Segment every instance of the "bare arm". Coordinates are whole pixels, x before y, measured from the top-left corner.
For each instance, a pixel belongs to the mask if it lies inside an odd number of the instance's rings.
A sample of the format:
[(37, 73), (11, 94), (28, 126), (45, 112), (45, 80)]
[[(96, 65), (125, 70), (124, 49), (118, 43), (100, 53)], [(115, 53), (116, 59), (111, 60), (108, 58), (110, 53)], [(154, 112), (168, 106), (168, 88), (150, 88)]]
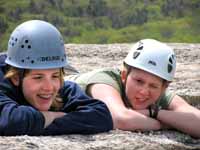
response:
[[(123, 130), (132, 130), (130, 131), (139, 130), (156, 130), (160, 129), (161, 125), (159, 121), (156, 120), (149, 117), (148, 116), (138, 112), (131, 109), (127, 109), (124, 105), (120, 95), (118, 91), (114, 88), (111, 86), (104, 84), (93, 84), (92, 86), (91, 84), (88, 91), (94, 98), (99, 99), (105, 103), (108, 107), (111, 113), (113, 121), (114, 126), (115, 130), (117, 128)], [(142, 113), (144, 113), (148, 114), (148, 110), (145, 110), (147, 111)]]
[(158, 114), (157, 119), (168, 125), (181, 131), (191, 135), (192, 136), (200, 138), (200, 132), (199, 128), (200, 124), (200, 110), (190, 105), (180, 97), (179, 96), (175, 96), (169, 106), (169, 110), (160, 110)]
[(60, 112), (45, 111), (40, 112), (42, 113), (45, 119), (45, 127), (44, 125), (45, 128), (49, 125), (57, 118), (63, 117), (66, 113)]

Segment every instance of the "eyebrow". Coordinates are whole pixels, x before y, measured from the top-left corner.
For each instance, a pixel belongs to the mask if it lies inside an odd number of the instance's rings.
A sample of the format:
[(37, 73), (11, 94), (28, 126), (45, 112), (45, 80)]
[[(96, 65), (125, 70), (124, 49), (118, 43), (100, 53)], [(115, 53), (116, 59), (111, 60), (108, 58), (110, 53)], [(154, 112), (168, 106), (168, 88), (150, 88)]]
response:
[[(138, 75), (135, 76), (131, 76), (131, 78), (136, 79), (144, 80), (145, 79)], [(149, 83), (151, 84), (157, 85), (161, 84), (156, 81), (156, 84), (155, 82), (151, 83), (153, 82)], [(162, 80), (161, 78), (161, 82), (163, 82)], [(163, 84), (164, 83), (162, 83), (162, 84)]]
[[(43, 75), (43, 73), (30, 73), (30, 75)], [(60, 74), (60, 72), (58, 71), (54, 72), (51, 74)]]

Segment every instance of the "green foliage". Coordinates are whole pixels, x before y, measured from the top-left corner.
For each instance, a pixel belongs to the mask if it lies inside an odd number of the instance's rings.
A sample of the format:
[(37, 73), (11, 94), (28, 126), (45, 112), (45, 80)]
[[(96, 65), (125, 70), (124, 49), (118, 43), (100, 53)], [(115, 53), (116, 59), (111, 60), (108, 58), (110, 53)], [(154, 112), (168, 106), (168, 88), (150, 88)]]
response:
[(196, 43), (200, 42), (200, 29), (199, 31), (200, 23), (200, 0), (157, 0), (81, 0), (25, 0), (1, 0), (0, 3), (0, 51), (6, 50), (9, 36), (16, 26), (25, 21), (33, 19), (40, 19), (48, 21), (56, 26), (61, 32), (66, 43), (127, 43), (136, 41), (143, 38), (153, 38), (168, 42), (187, 42)]
[(89, 4), (87, 8), (87, 11), (89, 15), (95, 17), (99, 16), (103, 16), (106, 15), (107, 8), (106, 3), (104, 0), (97, 0), (99, 1), (95, 0), (89, 0)]
[(151, 5), (153, 6), (149, 6), (147, 9), (148, 13), (148, 20), (151, 21), (161, 20), (163, 17), (163, 15), (159, 12), (161, 12), (160, 7), (161, 6), (155, 5)]

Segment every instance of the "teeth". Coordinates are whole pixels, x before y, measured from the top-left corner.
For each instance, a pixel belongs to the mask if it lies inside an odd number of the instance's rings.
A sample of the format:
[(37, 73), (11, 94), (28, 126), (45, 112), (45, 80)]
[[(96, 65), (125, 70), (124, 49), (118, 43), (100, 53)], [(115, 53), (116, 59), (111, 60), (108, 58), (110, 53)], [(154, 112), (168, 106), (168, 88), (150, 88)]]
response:
[(141, 99), (137, 98), (138, 101), (145, 101), (145, 99)]
[(50, 94), (46, 95), (38, 95), (42, 98), (46, 98), (45, 99), (51, 98), (52, 95), (48, 95)]

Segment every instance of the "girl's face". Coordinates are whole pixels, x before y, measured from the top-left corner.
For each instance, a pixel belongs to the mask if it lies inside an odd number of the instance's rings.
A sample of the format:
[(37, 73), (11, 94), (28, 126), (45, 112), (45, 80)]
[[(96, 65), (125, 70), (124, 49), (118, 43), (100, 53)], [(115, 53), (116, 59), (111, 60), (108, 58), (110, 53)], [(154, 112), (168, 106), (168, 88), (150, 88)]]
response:
[[(160, 78), (152, 74), (145, 71), (139, 69), (133, 68), (128, 75), (126, 83), (126, 92), (125, 90), (128, 99), (133, 108), (137, 110), (144, 109), (145, 109), (150, 105), (156, 102), (162, 93), (163, 93), (167, 86), (165, 85), (163, 80)], [(126, 73), (127, 72), (123, 72), (122, 79), (123, 83), (125, 83)]]
[(48, 69), (44, 70), (32, 70), (27, 74), (25, 76), (23, 80), (22, 86), (22, 90), (25, 98), (31, 105), (41, 111), (47, 111), (50, 107), (58, 92), (61, 86), (61, 82), (60, 69)]

